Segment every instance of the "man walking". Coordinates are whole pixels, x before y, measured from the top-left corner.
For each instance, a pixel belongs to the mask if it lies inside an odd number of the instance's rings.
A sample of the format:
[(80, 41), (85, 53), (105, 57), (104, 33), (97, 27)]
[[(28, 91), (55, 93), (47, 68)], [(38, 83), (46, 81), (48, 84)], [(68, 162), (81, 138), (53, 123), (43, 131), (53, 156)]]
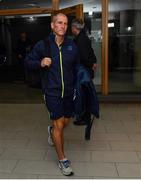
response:
[[(72, 34), (73, 34), (75, 38), (74, 37), (74, 42), (75, 42), (78, 49), (79, 54), (80, 58), (80, 64), (84, 66), (89, 73), (91, 78), (95, 77), (94, 76), (94, 70), (96, 70), (97, 66), (96, 57), (94, 53), (94, 51), (91, 45), (90, 39), (89, 38), (86, 34), (84, 30), (84, 21), (81, 19), (73, 19), (71, 25)], [(86, 108), (86, 110), (82, 116), (81, 117), (77, 117), (75, 122), (74, 120), (74, 123), (76, 125), (84, 125), (88, 124), (91, 120), (91, 114)], [(87, 99), (86, 100), (86, 107), (88, 107), (89, 103)], [(87, 94), (88, 94), (87, 90), (84, 89), (86, 95)]]
[[(77, 61), (77, 49), (75, 43), (71, 40), (66, 37), (65, 34), (67, 30), (68, 22), (66, 15), (60, 13), (55, 15), (54, 15), (51, 22), (51, 26), (52, 32), (49, 36), (47, 46), (43, 40), (38, 42), (35, 46), (30, 54), (26, 57), (25, 62), (28, 68), (37, 69), (37, 68), (41, 70), (41, 75), (43, 91), (45, 98), (46, 105), (50, 114), (50, 118), (52, 121), (52, 126), (48, 126), (48, 134), (49, 132), (48, 142), (50, 145), (54, 145), (58, 156), (58, 163), (59, 167), (64, 175), (68, 176), (73, 174), (70, 162), (65, 155), (64, 148), (64, 138), (63, 133), (64, 129), (69, 123), (70, 118), (73, 116), (73, 103), (74, 81), (74, 69), (76, 65)], [(51, 56), (50, 58), (47, 52), (47, 47), (49, 47)]]

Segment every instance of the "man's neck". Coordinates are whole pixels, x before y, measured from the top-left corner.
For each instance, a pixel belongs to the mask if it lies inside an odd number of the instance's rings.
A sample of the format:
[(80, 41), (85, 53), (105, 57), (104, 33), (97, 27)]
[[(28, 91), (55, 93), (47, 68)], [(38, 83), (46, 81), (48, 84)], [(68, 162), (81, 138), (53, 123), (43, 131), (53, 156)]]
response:
[(55, 41), (59, 47), (63, 42), (64, 40), (64, 36), (57, 36), (56, 34), (55, 39)]

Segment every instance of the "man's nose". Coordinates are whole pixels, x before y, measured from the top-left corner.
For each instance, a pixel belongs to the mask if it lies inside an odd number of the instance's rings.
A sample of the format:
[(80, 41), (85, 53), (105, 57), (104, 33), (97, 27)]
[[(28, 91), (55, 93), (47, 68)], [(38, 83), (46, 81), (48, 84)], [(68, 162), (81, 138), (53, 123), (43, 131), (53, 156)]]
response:
[(62, 27), (65, 28), (66, 26), (66, 24), (62, 24)]

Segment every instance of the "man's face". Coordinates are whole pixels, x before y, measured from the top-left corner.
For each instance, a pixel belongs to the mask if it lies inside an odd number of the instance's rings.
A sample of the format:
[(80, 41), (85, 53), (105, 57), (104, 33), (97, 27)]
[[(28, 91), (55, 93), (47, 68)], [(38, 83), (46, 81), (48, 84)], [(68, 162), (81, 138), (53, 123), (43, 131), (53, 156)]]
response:
[(77, 35), (77, 30), (75, 26), (71, 26), (71, 30), (73, 35)]
[(60, 14), (56, 16), (51, 24), (51, 27), (54, 33), (59, 36), (64, 36), (67, 30), (68, 24), (68, 20), (66, 16)]
[(22, 41), (26, 41), (27, 36), (26, 33), (21, 33), (21, 39)]

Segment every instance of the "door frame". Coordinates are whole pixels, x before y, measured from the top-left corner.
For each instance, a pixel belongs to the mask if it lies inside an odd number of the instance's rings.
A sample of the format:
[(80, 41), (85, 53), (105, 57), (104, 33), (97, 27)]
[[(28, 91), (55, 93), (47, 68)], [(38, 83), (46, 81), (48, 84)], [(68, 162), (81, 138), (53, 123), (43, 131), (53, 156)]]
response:
[(108, 28), (108, 6), (109, 0), (102, 0), (102, 62), (101, 66), (102, 68), (101, 70), (102, 74), (101, 78), (102, 82), (102, 85), (101, 90), (103, 95), (108, 95), (109, 91), (109, 78), (108, 63), (109, 65), (108, 58), (108, 48), (109, 42), (108, 44), (109, 39)]

